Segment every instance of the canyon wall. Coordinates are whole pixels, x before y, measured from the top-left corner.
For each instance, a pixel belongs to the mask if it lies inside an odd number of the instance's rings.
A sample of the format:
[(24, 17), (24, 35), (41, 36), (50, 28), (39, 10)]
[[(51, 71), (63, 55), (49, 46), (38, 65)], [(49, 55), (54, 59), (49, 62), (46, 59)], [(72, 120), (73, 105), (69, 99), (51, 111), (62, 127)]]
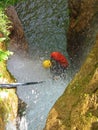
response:
[(91, 49), (94, 43), (96, 36), (97, 31), (98, 33), (98, 1), (96, 0), (69, 0), (69, 17), (70, 23), (68, 31), (67, 36), (68, 45), (67, 48), (69, 55), (72, 59), (72, 63), (76, 64), (76, 60), (80, 66), (81, 65), (81, 61), (83, 61), (85, 56), (88, 54)]
[(96, 0), (69, 0), (70, 23), (67, 36), (68, 38), (68, 46), (67, 48), (69, 55), (72, 59), (72, 63), (82, 65), (79, 71), (75, 76), (71, 82), (70, 82), (62, 96), (58, 99), (50, 111), (47, 118), (46, 124), (44, 130), (97, 130), (98, 128), (98, 1)]

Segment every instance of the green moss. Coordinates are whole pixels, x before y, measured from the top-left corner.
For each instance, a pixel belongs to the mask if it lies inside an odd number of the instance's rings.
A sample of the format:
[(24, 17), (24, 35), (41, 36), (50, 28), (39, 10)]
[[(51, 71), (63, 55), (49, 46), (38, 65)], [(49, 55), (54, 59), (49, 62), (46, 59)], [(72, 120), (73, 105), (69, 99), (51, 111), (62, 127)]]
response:
[[(9, 18), (5, 15), (4, 10), (5, 9), (0, 8), (0, 83), (6, 83), (15, 82), (15, 79), (8, 70), (7, 67), (7, 60), (10, 54), (12, 54), (7, 50), (7, 46), (9, 43), (9, 39), (10, 41), (9, 36), (10, 32), (9, 31), (10, 26), (9, 25), (11, 22), (7, 19)], [(0, 121), (2, 122), (1, 126), (4, 126), (8, 120), (13, 121), (11, 120), (15, 119), (17, 112), (18, 101), (15, 91), (17, 90), (15, 89), (4, 89), (0, 88)]]
[(4, 122), (6, 118), (7, 121), (11, 108), (8, 104), (7, 100), (4, 98), (7, 98), (9, 94), (9, 92), (5, 90), (0, 90), (0, 116), (3, 120)]
[[(89, 70), (86, 70), (84, 71), (88, 73), (85, 75), (83, 74), (85, 73), (81, 73), (76, 76), (75, 81), (73, 86), (72, 84), (71, 90), (72, 88), (72, 93), (76, 95), (77, 95), (81, 92), (84, 93), (86, 87), (87, 87), (93, 76), (97, 67), (98, 67), (98, 64), (95, 64), (92, 70), (92, 72), (91, 70), (89, 74), (88, 71)], [(79, 78), (80, 74), (82, 78), (80, 80)], [(84, 72), (82, 69), (80, 70)]]
[(93, 116), (91, 112), (88, 111), (85, 115), (86, 117), (91, 118), (93, 117), (91, 116)]
[[(7, 69), (6, 62), (9, 56), (10, 55), (13, 53), (8, 50), (7, 49), (7, 45), (9, 42), (9, 37), (10, 31), (8, 30), (12, 27), (8, 25), (12, 24), (11, 23), (11, 20), (10, 22), (8, 18), (5, 14), (5, 13), (4, 9), (0, 8), (0, 79), (1, 77), (0, 81), (3, 83), (6, 78), (7, 82), (14, 82), (15, 80), (13, 76), (9, 73)], [(4, 81), (3, 79), (4, 77)]]

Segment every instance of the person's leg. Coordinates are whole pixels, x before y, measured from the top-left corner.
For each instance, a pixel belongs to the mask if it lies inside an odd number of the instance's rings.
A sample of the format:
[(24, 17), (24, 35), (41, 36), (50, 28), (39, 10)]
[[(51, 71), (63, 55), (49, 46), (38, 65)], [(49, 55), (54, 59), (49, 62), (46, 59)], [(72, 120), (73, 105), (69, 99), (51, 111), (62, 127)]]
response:
[(51, 65), (50, 71), (53, 77), (54, 79), (54, 77), (58, 77), (58, 76), (62, 78), (63, 78), (67, 77), (65, 75), (65, 68), (61, 66), (58, 62), (53, 59), (51, 60), (52, 64), (52, 67)]

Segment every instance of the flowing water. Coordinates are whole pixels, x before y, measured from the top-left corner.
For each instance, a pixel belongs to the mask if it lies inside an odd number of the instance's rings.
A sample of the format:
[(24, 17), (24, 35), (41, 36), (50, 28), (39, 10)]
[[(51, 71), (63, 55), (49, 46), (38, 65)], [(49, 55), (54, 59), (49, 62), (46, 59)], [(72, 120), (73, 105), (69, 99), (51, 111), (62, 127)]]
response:
[[(62, 79), (57, 77), (53, 80), (50, 70), (43, 68), (42, 64), (43, 60), (48, 59), (49, 59), (49, 56), (52, 51), (59, 51), (63, 53), (68, 58), (68, 55), (66, 51), (66, 32), (68, 25), (68, 17), (67, 0), (28, 0), (24, 3), (18, 4), (16, 9), (24, 29), (27, 40), (29, 44), (29, 56), (25, 56), (20, 53), (16, 53), (12, 56), (10, 58), (8, 62), (8, 67), (10, 71), (15, 77), (18, 81), (19, 82), (41, 81), (45, 81), (44, 83), (35, 85), (26, 86), (18, 87), (17, 89), (17, 93), (19, 97), (20, 98), (27, 104), (26, 115), (25, 119), (24, 116), (20, 122), (20, 130), (43, 130), (47, 116), (49, 112), (53, 105), (60, 96), (61, 96), (65, 89), (68, 84), (72, 78), (73, 73), (74, 75), (74, 70), (72, 70), (70, 66), (66, 73), (66, 79)], [(70, 58), (69, 60), (70, 63)]]

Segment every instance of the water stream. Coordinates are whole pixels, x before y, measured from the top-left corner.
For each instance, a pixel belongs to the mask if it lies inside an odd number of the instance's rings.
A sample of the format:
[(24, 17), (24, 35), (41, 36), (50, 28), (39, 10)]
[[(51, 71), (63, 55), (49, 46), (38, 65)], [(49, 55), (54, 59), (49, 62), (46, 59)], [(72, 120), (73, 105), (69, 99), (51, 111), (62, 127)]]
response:
[[(8, 65), (9, 69), (14, 76), (15, 76), (19, 83), (20, 82), (38, 81), (45, 81), (44, 83), (36, 85), (32, 85), (28, 86), (17, 87), (17, 93), (19, 97), (20, 98), (27, 104), (26, 117), (28, 126), (28, 130), (42, 130), (42, 129), (44, 126), (46, 119), (48, 113), (51, 108), (60, 95), (62, 94), (65, 89), (71, 78), (68, 76), (68, 72), (66, 75), (66, 80), (64, 80), (60, 78), (54, 80), (53, 78), (52, 80), (52, 76), (49, 70), (44, 69), (42, 66), (42, 61), (29, 58), (25, 58), (21, 56), (17, 55), (14, 55), (9, 61)], [(26, 129), (21, 129), (21, 130), (25, 130)], [(23, 128), (23, 126), (21, 127)]]
[[(40, 81), (45, 81), (44, 83), (36, 85), (25, 86), (19, 87), (17, 89), (17, 93), (19, 97), (20, 98), (27, 104), (26, 115), (26, 117), (21, 121), (20, 130), (43, 130), (47, 116), (51, 108), (56, 101), (62, 94), (70, 81), (75, 71), (70, 67), (69, 68), (66, 72), (66, 79), (64, 80), (60, 78), (58, 78), (54, 80), (51, 75), (50, 70), (43, 68), (42, 63), (44, 59), (49, 59), (49, 56), (52, 51), (59, 51), (63, 53), (68, 58), (68, 55), (66, 51), (66, 34), (68, 18), (67, 0), (29, 0), (24, 3), (19, 4), (16, 9), (19, 16), (24, 29), (27, 40), (29, 44), (29, 56), (25, 56), (21, 53), (14, 53), (14, 55), (10, 57), (9, 61), (8, 62), (8, 67), (10, 71), (15, 77), (18, 81), (19, 82)], [(70, 58), (69, 60), (70, 63)]]

